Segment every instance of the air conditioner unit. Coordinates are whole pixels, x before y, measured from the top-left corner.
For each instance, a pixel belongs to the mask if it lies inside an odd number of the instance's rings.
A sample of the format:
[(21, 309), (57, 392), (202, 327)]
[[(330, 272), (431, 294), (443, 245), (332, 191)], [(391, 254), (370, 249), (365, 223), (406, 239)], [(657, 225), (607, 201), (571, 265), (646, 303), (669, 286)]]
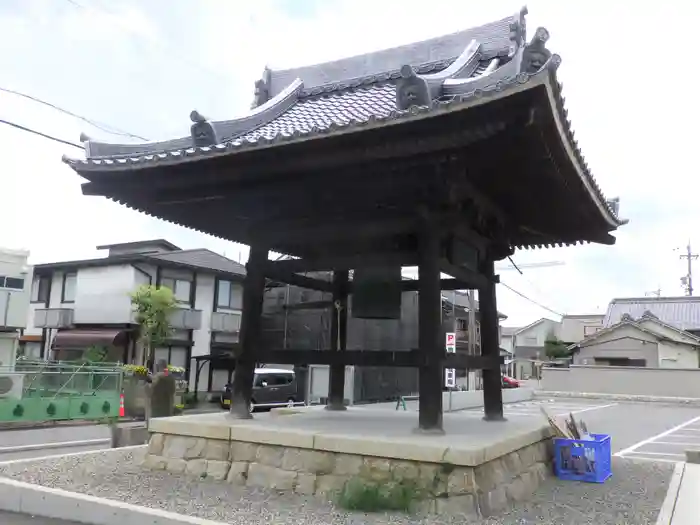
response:
[(0, 374), (0, 399), (22, 399), (24, 376), (25, 375), (16, 373), (10, 374), (4, 373), (6, 374)]

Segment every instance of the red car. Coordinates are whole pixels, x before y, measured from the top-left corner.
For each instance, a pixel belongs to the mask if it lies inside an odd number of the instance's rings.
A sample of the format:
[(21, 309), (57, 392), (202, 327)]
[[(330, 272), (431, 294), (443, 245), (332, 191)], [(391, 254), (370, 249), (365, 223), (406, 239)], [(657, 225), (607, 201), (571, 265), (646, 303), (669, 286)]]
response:
[(519, 388), (520, 384), (519, 384), (518, 380), (515, 379), (511, 377), (504, 375), (502, 375), (502, 388)]

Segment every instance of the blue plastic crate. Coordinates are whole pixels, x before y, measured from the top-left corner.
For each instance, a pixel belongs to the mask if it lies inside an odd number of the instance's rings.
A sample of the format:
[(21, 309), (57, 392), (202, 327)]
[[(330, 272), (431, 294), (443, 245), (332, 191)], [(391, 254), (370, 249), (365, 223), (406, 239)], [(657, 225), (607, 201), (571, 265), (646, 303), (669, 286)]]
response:
[(560, 438), (554, 438), (554, 458), (555, 474), (559, 479), (580, 481), (596, 483), (603, 483), (612, 476), (611, 467), (611, 439), (609, 435), (601, 434), (590, 434), (595, 439), (590, 441)]

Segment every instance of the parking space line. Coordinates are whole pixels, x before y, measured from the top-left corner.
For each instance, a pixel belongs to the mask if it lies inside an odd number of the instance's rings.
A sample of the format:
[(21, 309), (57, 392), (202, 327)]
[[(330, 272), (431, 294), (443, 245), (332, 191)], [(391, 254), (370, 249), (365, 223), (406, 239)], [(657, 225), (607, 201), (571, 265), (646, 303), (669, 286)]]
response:
[(652, 443), (649, 444), (651, 445), (655, 445), (659, 444), (664, 445), (687, 446), (696, 446), (700, 445), (700, 442), (683, 442), (663, 441), (656, 441)]
[(628, 459), (636, 461), (659, 462), (667, 463), (676, 464), (683, 461), (664, 458), (662, 457), (656, 457), (652, 458), (640, 456), (639, 457), (625, 456), (625, 459)]
[(575, 411), (571, 412), (574, 414), (578, 414), (590, 411), (595, 410), (611, 407), (617, 405), (617, 403), (612, 403), (610, 404), (594, 406)]
[(685, 454), (673, 453), (651, 452), (643, 451), (645, 452), (636, 452), (634, 451), (626, 453), (635, 455), (638, 454), (642, 455), (661, 456), (686, 457), (685, 456)]
[(651, 443), (658, 439), (666, 437), (673, 433), (690, 426), (700, 420), (700, 415), (670, 429), (651, 437), (641, 441), (629, 447), (615, 453), (614, 456), (623, 457), (627, 454), (631, 453), (643, 446)]

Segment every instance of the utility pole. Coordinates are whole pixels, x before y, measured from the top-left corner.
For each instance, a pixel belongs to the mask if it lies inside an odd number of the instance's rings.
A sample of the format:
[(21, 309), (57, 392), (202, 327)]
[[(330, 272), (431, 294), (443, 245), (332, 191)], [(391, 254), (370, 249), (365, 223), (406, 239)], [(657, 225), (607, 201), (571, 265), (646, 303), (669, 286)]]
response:
[(687, 275), (681, 278), (681, 282), (685, 285), (686, 289), (686, 296), (693, 296), (692, 271), (692, 261), (698, 259), (698, 254), (693, 254), (690, 241), (689, 240), (686, 249), (686, 253), (680, 255), (680, 259), (687, 259)]

